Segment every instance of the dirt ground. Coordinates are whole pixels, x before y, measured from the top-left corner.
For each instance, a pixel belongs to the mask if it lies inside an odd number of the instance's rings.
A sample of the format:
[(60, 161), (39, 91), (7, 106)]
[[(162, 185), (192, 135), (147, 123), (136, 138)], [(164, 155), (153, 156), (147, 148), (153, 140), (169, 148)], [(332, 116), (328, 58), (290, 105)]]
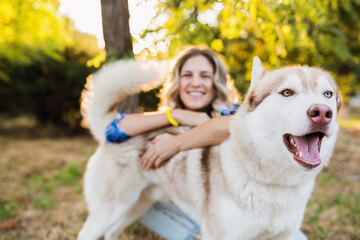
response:
[[(42, 131), (8, 127), (0, 130), (0, 240), (11, 239), (75, 239), (87, 215), (85, 204), (82, 193), (82, 178), (86, 163), (98, 144), (89, 135), (65, 136), (60, 132), (49, 134), (47, 129)], [(316, 186), (307, 208), (302, 228), (303, 232), (311, 239), (351, 240), (360, 239), (360, 129), (343, 128), (340, 132), (333, 158), (329, 167), (325, 169), (318, 178)], [(122, 234), (121, 239), (161, 239), (143, 227), (135, 223)]]

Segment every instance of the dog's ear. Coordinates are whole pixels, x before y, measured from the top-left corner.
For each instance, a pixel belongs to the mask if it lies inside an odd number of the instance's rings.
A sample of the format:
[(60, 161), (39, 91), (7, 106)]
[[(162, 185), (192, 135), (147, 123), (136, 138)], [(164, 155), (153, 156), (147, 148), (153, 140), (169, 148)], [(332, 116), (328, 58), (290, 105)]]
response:
[(253, 65), (252, 69), (251, 78), (250, 88), (252, 88), (261, 77), (267, 72), (264, 66), (263, 66), (259, 57), (255, 56), (253, 60)]

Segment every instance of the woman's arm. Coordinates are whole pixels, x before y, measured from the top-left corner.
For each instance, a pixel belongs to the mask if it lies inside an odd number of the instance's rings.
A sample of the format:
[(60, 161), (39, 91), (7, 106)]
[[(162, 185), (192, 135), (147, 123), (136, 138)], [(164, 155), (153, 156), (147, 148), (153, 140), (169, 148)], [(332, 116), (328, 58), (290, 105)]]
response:
[(153, 166), (158, 167), (166, 160), (167, 160), (176, 154), (181, 151), (209, 146), (217, 145), (226, 139), (229, 135), (229, 126), (230, 116), (222, 116), (211, 119), (202, 124), (183, 133), (178, 135), (164, 134), (160, 135), (153, 140), (153, 146), (146, 151), (144, 155), (140, 159), (142, 168), (147, 170), (153, 167)]
[[(106, 138), (108, 142), (115, 142), (119, 143), (125, 141), (130, 137), (138, 135), (149, 131), (168, 126), (170, 125), (169, 119), (167, 117), (165, 113), (161, 112), (148, 112), (150, 113), (138, 114), (119, 115), (118, 118), (109, 124), (106, 131)], [(195, 126), (207, 121), (209, 118), (206, 113), (192, 111), (180, 109), (173, 109), (170, 113), (173, 118), (182, 125)], [(123, 137), (119, 137), (120, 134)]]
[(145, 132), (153, 130), (170, 125), (170, 124), (165, 114), (166, 113), (154, 112), (150, 112), (152, 113), (136, 114), (129, 114), (116, 124), (128, 135), (131, 136), (135, 136)]
[(229, 129), (229, 123), (231, 116), (220, 116), (209, 120), (202, 124), (183, 133), (176, 136), (177, 144), (178, 151), (182, 151), (191, 149), (217, 145), (223, 142), (227, 138), (228, 138), (230, 134)]

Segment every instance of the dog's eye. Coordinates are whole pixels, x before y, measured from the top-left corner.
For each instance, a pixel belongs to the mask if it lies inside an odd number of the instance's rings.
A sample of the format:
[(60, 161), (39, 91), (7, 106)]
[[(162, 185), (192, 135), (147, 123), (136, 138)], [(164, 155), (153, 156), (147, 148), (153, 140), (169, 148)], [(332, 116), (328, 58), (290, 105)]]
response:
[(287, 97), (294, 95), (294, 91), (293, 91), (289, 89), (286, 89), (280, 92), (280, 93), (282, 96)]
[(331, 91), (326, 91), (324, 94), (325, 97), (327, 98), (331, 98), (333, 94)]

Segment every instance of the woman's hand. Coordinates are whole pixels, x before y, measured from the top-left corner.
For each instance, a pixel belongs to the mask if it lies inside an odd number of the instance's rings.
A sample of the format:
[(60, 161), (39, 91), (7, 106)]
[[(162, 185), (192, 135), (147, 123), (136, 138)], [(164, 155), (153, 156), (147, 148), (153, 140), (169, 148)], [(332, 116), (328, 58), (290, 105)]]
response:
[(181, 125), (185, 126), (189, 126), (192, 127), (197, 126), (209, 120), (211, 118), (204, 112), (198, 112), (189, 110), (179, 109), (175, 109), (171, 111), (171, 113), (172, 117)]
[(177, 147), (176, 140), (176, 135), (169, 134), (165, 133), (157, 136), (152, 140), (153, 145), (148, 149), (140, 159), (140, 162), (142, 169), (147, 170), (151, 169), (153, 167), (157, 168), (158, 167), (165, 161), (169, 159), (173, 156), (179, 152), (178, 145)]

